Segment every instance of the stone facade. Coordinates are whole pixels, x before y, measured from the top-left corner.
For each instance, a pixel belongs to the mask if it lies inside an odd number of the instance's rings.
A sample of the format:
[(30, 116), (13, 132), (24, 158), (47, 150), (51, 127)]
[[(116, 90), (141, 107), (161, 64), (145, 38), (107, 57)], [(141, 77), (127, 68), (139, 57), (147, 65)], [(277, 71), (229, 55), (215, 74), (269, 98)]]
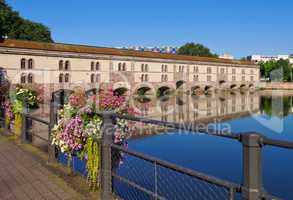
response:
[(25, 83), (26, 84), (34, 83), (48, 85), (51, 87), (70, 89), (76, 86), (81, 86), (86, 89), (107, 87), (112, 86), (114, 90), (122, 87), (128, 89), (131, 93), (135, 93), (140, 87), (148, 87), (154, 92), (161, 87), (167, 87), (175, 90), (179, 88), (189, 91), (195, 88), (206, 89), (226, 89), (244, 87), (254, 87), (258, 85), (259, 81), (259, 67), (253, 63), (233, 60), (172, 55), (149, 52), (140, 52), (125, 50), (91, 47), (74, 45), (52, 44), (19, 41), (15, 40), (5, 40), (0, 43), (0, 67), (6, 69), (8, 77), (13, 84)]

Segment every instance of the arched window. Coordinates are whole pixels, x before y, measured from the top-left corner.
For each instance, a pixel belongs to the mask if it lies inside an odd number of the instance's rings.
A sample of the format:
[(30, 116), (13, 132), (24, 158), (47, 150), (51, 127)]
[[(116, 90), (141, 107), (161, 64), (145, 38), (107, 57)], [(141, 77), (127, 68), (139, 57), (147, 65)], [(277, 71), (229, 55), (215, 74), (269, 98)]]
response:
[(30, 73), (28, 76), (28, 83), (33, 83), (33, 74)]
[(118, 65), (118, 71), (121, 71), (122, 69), (122, 64), (120, 62)]
[(68, 73), (66, 73), (65, 76), (65, 83), (68, 83), (69, 82), (69, 78), (70, 78)]
[(100, 69), (100, 63), (98, 61), (96, 64), (96, 71), (99, 71)]
[(29, 59), (28, 62), (28, 69), (33, 69), (34, 67), (34, 63), (33, 59)]
[(96, 77), (96, 82), (100, 82), (100, 74), (97, 74)]
[(65, 71), (68, 71), (70, 68), (70, 61), (66, 61), (65, 64), (65, 68), (64, 66)]
[(141, 71), (144, 72), (144, 64), (142, 64), (141, 67)]
[(144, 79), (144, 74), (142, 74), (141, 76), (141, 80), (143, 83)]
[(122, 71), (126, 71), (126, 63), (123, 63), (123, 66), (122, 69), (123, 67)]
[(25, 84), (26, 82), (26, 75), (27, 74), (23, 73), (22, 72), (20, 80), (21, 84)]
[(148, 76), (149, 75), (145, 74), (145, 81), (148, 81)]
[(96, 74), (91, 74), (90, 80), (92, 84), (93, 82), (94, 84), (95, 75)]
[(23, 58), (21, 60), (21, 69), (25, 69), (26, 67), (26, 60), (27, 59)]
[(63, 69), (63, 60), (60, 60), (59, 63), (59, 70), (62, 71)]
[(145, 66), (145, 72), (148, 72), (149, 68), (147, 63)]
[(61, 74), (59, 76), (59, 83), (62, 83), (63, 81), (64, 76), (65, 75)]
[(93, 62), (91, 62), (91, 71), (94, 71), (94, 69), (95, 65), (94, 67), (95, 63)]

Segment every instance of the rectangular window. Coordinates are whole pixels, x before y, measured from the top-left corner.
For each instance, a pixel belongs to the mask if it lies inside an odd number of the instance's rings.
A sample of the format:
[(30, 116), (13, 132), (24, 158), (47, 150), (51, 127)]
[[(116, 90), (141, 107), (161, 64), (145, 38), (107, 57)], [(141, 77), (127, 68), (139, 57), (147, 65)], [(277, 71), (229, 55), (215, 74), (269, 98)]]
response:
[(211, 81), (212, 77), (211, 79), (211, 76), (207, 76), (207, 81)]
[(212, 71), (211, 67), (208, 67), (207, 69), (207, 73), (210, 74), (212, 73)]
[(198, 73), (198, 67), (196, 65), (194, 68), (194, 73)]
[(236, 69), (234, 67), (232, 70), (232, 74), (236, 74)]

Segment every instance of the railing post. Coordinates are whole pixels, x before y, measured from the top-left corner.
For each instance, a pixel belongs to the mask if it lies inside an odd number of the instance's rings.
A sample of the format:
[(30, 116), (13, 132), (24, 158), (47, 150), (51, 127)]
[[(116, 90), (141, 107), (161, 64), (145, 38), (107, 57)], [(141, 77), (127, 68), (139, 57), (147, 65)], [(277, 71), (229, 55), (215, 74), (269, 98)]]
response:
[(249, 133), (251, 134), (245, 134), (241, 135), (241, 140), (243, 147), (243, 177), (242, 194), (242, 198), (245, 200), (260, 200), (262, 196), (262, 142), (261, 144), (262, 137), (261, 135), (253, 133)]
[(48, 163), (56, 162), (56, 148), (54, 144), (52, 144), (52, 140), (51, 133), (52, 129), (56, 123), (56, 115), (55, 117), (56, 109), (54, 103), (54, 102), (53, 98), (50, 102), (50, 116), (48, 130)]
[(114, 126), (112, 118), (113, 112), (106, 112), (104, 113), (103, 114), (103, 120), (102, 135), (102, 139), (101, 160), (101, 199), (112, 199), (112, 163), (111, 146), (113, 139), (114, 130)]
[(27, 136), (27, 118), (28, 110), (27, 99), (24, 99), (23, 102), (23, 109), (21, 114), (22, 116), (22, 120), (21, 135), (21, 142), (24, 143), (28, 143)]

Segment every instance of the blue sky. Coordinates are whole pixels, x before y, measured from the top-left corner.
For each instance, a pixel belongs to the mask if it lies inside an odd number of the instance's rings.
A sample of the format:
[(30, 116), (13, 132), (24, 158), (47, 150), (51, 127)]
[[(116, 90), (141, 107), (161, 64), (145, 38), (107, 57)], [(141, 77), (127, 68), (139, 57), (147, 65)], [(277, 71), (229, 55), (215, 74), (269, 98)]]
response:
[(172, 0), (52, 0), (7, 0), (7, 2), (25, 18), (46, 24), (52, 31), (53, 39), (57, 42), (115, 47), (124, 46), (160, 46), (164, 45), (179, 46), (190, 41), (201, 43), (209, 47), (213, 52), (221, 54), (226, 52), (238, 57), (254, 54), (286, 54), (293, 53), (293, 1), (289, 0), (185, 0), (178, 1)]

